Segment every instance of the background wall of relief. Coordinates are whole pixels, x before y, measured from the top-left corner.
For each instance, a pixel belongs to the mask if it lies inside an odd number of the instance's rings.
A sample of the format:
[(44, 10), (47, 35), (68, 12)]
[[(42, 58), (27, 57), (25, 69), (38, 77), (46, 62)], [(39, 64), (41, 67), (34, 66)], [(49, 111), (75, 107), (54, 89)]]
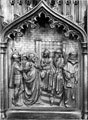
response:
[[(41, 58), (41, 54), (45, 48), (49, 48), (49, 49), (51, 53), (51, 57), (55, 47), (56, 50), (59, 46), (59, 41), (64, 41), (62, 42), (63, 46), (63, 51), (65, 51), (67, 55), (70, 52), (77, 52), (79, 56), (80, 56), (79, 54), (78, 43), (72, 41), (65, 38), (61, 35), (56, 32), (55, 30), (49, 29), (47, 28), (45, 32), (43, 29), (31, 30), (32, 31), (28, 30), (28, 31), (23, 37), (19, 37), (15, 40), (17, 41), (11, 42), (9, 44), (8, 53), (9, 62), (8, 60), (9, 66), (9, 75), (10, 73), (11, 67), (11, 63), (10, 59), (11, 57), (12, 51), (16, 49), (21, 54), (23, 54), (25, 50), (25, 52), (35, 52), (35, 50), (38, 54), (38, 57)], [(0, 37), (2, 31), (5, 26), (5, 25), (9, 24), (15, 20), (16, 18), (21, 16), (25, 14), (25, 13), (29, 11), (35, 6), (35, 1), (34, 3), (30, 0), (30, 5), (26, 4), (28, 3), (23, 2), (22, 5), (18, 3), (21, 1), (17, 2), (16, 0), (12, 5), (12, 1), (4, 0), (0, 0)], [(72, 0), (71, 1), (72, 4), (70, 4), (66, 5), (66, 9), (64, 10), (65, 3), (64, 2), (66, 0), (63, 0), (63, 3), (63, 4), (57, 6), (57, 3), (53, 6), (49, 3), (52, 1), (48, 1), (47, 4), (49, 4), (51, 8), (57, 12), (57, 13), (62, 14), (68, 18), (69, 19), (73, 20), (73, 22), (79, 25), (84, 28), (87, 33), (87, 14), (86, 10), (87, 8), (87, 0), (79, 0), (79, 4), (74, 7), (75, 8), (74, 10), (72, 6), (74, 5), (74, 4)], [(37, 41), (42, 41), (42, 43), (37, 43)], [(79, 58), (79, 65), (80, 63), (80, 57)], [(55, 2), (56, 2), (60, 2), (56, 0)], [(81, 78), (78, 75), (79, 79)], [(47, 44), (46, 46), (46, 42), (47, 40)], [(80, 87), (80, 83), (79, 81), (79, 85)], [(67, 48), (70, 47), (70, 49)], [(0, 40), (1, 42), (1, 38)], [(0, 62), (1, 64), (1, 60)], [(1, 80), (0, 82), (1, 84)]]

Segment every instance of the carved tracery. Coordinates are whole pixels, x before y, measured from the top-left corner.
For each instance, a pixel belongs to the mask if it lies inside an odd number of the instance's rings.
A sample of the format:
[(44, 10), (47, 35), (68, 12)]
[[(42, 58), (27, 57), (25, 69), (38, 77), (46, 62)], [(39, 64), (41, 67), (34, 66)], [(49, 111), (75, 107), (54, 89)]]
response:
[(30, 19), (23, 23), (21, 23), (23, 24), (19, 26), (11, 31), (8, 36), (12, 39), (13, 39), (17, 36), (18, 36), (22, 37), (25, 33), (26, 32), (28, 27), (30, 26), (32, 28), (36, 28), (38, 26), (42, 27), (46, 27), (47, 25), (51, 28), (56, 28), (58, 32), (59, 33), (63, 33), (65, 36), (66, 37), (74, 39), (78, 40), (76, 39), (80, 38), (79, 33), (76, 32), (78, 31), (70, 30), (69, 26), (64, 23), (61, 21), (54, 20), (52, 17), (43, 12), (39, 12), (41, 13), (38, 13), (38, 15), (33, 17), (30, 21)]

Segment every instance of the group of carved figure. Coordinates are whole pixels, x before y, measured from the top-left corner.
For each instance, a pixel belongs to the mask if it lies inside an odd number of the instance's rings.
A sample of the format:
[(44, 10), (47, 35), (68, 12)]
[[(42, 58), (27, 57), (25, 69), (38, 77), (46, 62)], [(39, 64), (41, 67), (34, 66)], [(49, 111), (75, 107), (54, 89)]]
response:
[[(13, 97), (12, 100), (12, 104), (16, 105), (14, 106), (19, 106), (22, 104), (18, 101), (21, 99), (23, 99), (24, 104), (27, 105), (32, 105), (38, 101), (42, 91), (45, 92), (50, 95), (51, 98), (56, 98), (54, 97), (59, 96), (60, 99), (64, 101), (64, 106), (66, 107), (70, 107), (69, 103), (71, 102), (69, 101), (75, 101), (76, 99), (76, 85), (78, 81), (78, 54), (76, 53), (70, 53), (67, 55), (60, 50), (59, 49), (55, 50), (52, 57), (49, 55), (51, 54), (49, 50), (47, 49), (46, 48), (43, 52), (41, 60), (35, 55), (37, 54), (32, 53), (20, 55), (19, 53), (14, 53), (12, 56), (12, 62), (10, 80), (10, 88), (14, 89)], [(54, 100), (50, 99), (50, 103), (54, 104)], [(59, 106), (59, 103), (58, 104)]]

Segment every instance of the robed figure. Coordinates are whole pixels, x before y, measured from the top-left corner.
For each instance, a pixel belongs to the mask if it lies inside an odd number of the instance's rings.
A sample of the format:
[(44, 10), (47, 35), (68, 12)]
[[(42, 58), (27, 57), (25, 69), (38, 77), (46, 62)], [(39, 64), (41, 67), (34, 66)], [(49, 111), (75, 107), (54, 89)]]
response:
[(52, 59), (50, 57), (50, 51), (47, 49), (46, 48), (43, 52), (41, 62), (40, 60), (41, 72), (41, 79), (42, 83), (41, 87), (44, 91), (49, 92), (47, 91), (51, 91), (52, 87), (52, 81), (53, 77), (52, 79), (53, 75), (53, 71), (52, 64)]
[(54, 51), (53, 62), (54, 69), (55, 71), (53, 79), (53, 92), (57, 94), (61, 94), (62, 96), (63, 90), (63, 86), (64, 82), (63, 77), (63, 72), (62, 72), (64, 64), (65, 64), (65, 61), (63, 53), (61, 49), (56, 49), (58, 50)]
[(27, 105), (32, 105), (37, 102), (37, 101), (39, 97), (39, 82), (37, 70), (35, 67), (35, 63), (34, 54), (33, 55), (32, 53), (28, 55), (28, 61), (25, 66), (23, 74), (24, 84), (24, 104)]
[(77, 90), (78, 76), (78, 54), (75, 52), (71, 52), (73, 53), (69, 53), (68, 56), (67, 62), (63, 69), (64, 84), (64, 101), (65, 107), (70, 107), (75, 105), (76, 99), (76, 95), (77, 91), (75, 90)]

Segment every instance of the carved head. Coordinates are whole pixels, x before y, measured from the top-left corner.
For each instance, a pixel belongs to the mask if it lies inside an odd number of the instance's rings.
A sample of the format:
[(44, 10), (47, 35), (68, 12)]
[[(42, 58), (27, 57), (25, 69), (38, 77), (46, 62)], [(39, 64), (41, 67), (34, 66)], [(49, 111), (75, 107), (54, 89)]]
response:
[(12, 58), (14, 61), (20, 62), (21, 58), (20, 54), (17, 52), (15, 53), (13, 53)]
[(50, 51), (47, 49), (46, 48), (43, 52), (43, 58), (50, 58)]
[(33, 63), (31, 61), (26, 63), (26, 67), (25, 68), (29, 70), (31, 70), (33, 67)]
[(62, 49), (56, 49), (54, 52), (54, 57), (62, 57), (63, 54)]
[(23, 60), (27, 60), (27, 56), (26, 53), (22, 54), (21, 60), (22, 59)]
[(70, 52), (72, 53), (69, 53), (68, 58), (70, 60), (77, 60), (78, 56), (78, 53), (74, 52)]
[(35, 54), (31, 53), (28, 55), (28, 61), (32, 61), (31, 62), (35, 63), (36, 59), (36, 58)]

